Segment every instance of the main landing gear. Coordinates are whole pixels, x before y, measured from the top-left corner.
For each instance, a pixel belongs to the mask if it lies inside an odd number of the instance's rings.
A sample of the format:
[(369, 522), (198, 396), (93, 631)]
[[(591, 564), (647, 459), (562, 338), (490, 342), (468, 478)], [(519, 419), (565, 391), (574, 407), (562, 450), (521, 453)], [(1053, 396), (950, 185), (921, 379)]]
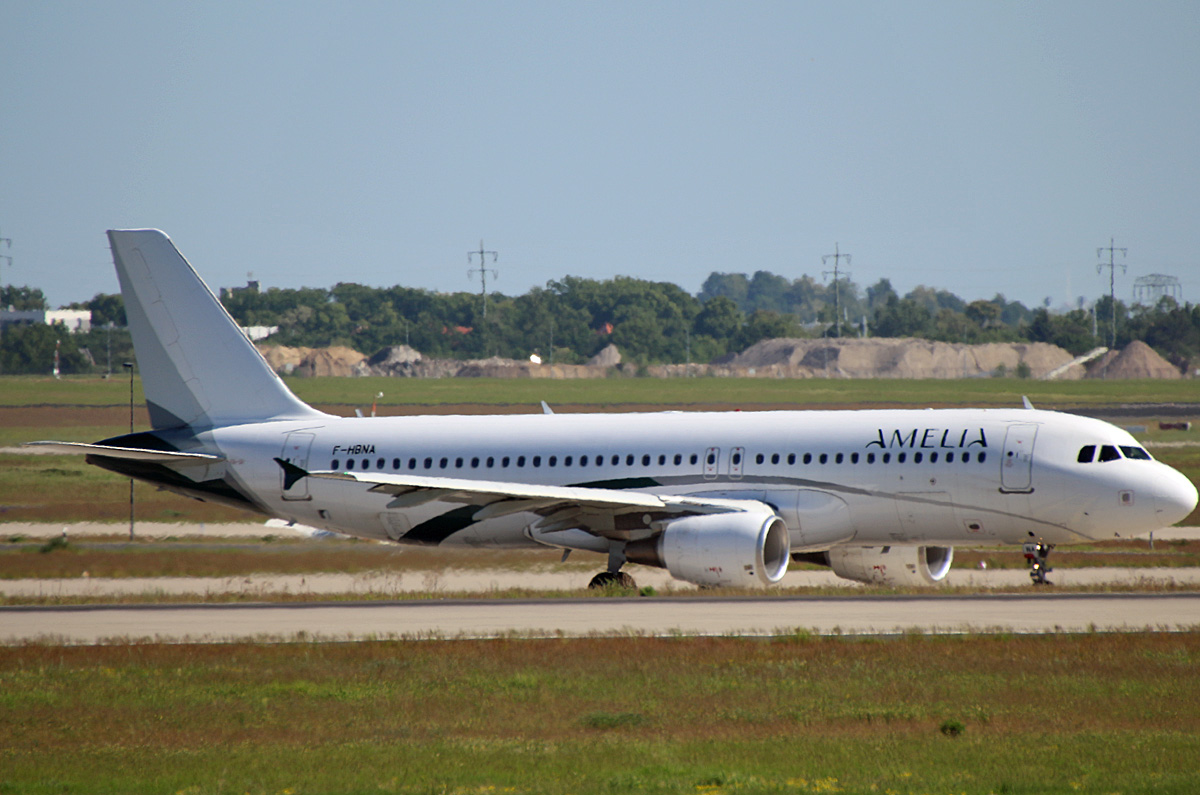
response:
[(635, 590), (637, 586), (636, 582), (632, 576), (620, 570), (625, 563), (624, 544), (613, 542), (610, 547), (609, 552), (608, 569), (594, 576), (589, 583), (589, 589), (603, 589), (613, 587), (623, 589)]
[(1028, 542), (1023, 545), (1024, 555), (1030, 566), (1030, 575), (1033, 585), (1052, 585), (1045, 576), (1054, 570), (1047, 565), (1047, 559), (1054, 545), (1040, 542)]

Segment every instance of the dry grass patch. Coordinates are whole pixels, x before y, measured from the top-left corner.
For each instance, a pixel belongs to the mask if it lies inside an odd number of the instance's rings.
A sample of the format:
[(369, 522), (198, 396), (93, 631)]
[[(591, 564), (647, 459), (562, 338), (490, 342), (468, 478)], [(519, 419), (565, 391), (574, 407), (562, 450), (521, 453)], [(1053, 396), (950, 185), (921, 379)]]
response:
[[(1200, 752), (1200, 634), (935, 638), (821, 639), (802, 635), (771, 640), (626, 638), (203, 646), (24, 647), (0, 649), (0, 791), (190, 791), (205, 792), (487, 791), (509, 787), (531, 792), (864, 791), (894, 792), (1193, 791), (1200, 779), (1193, 761)], [(941, 731), (948, 723), (962, 726), (957, 738)]]

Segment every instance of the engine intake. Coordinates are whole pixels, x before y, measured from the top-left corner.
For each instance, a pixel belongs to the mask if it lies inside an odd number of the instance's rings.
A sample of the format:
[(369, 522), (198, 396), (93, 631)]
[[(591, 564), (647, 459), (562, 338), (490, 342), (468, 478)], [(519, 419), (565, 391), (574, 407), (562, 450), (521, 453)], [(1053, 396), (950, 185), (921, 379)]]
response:
[(651, 538), (626, 544), (625, 554), (627, 561), (667, 569), (673, 577), (702, 586), (755, 586), (776, 584), (786, 573), (789, 560), (790, 536), (787, 526), (779, 516), (768, 512), (736, 512), (685, 517), (667, 522), (662, 532)]
[(945, 578), (951, 566), (953, 555), (953, 547), (892, 545), (880, 547), (841, 546), (830, 549), (827, 554), (830, 567), (838, 576), (865, 583), (919, 586), (936, 584)]

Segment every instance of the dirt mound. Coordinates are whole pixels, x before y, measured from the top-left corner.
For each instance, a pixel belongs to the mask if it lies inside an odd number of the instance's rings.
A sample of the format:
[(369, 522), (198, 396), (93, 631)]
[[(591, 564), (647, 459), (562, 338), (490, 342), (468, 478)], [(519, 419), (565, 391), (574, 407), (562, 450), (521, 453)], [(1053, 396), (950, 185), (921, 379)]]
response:
[(369, 369), (366, 365), (364, 355), (350, 348), (337, 346), (328, 348), (312, 349), (294, 370), (296, 375), (317, 377), (330, 376), (355, 376), (369, 374)]
[(256, 347), (274, 371), (283, 374), (291, 374), (313, 350), (311, 348), (301, 347), (293, 347), (274, 345), (261, 345)]
[(586, 362), (588, 366), (605, 368), (618, 366), (621, 362), (621, 355), (616, 345), (611, 343)]
[(1110, 351), (1092, 363), (1087, 372), (1088, 378), (1127, 379), (1163, 379), (1176, 380), (1182, 378), (1182, 373), (1144, 342), (1135, 340), (1119, 352)]
[[(1016, 373), (1023, 364), (1028, 367), (1030, 376), (1036, 378), (1073, 360), (1071, 355), (1063, 349), (1044, 343), (991, 343), (983, 345), (952, 344), (912, 338), (839, 339), (796, 339), (783, 338), (763, 341), (726, 361), (730, 374), (763, 375), (783, 377), (908, 378), (964, 378)], [(1083, 377), (1083, 367), (1074, 367), (1061, 377), (1069, 379)]]

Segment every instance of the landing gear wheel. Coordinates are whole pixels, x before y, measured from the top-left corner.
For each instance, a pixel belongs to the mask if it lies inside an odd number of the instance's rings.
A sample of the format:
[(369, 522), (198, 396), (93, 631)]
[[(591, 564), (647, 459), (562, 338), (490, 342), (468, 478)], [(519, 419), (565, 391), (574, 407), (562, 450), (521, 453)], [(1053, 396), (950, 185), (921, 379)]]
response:
[(1047, 565), (1047, 559), (1054, 545), (1050, 544), (1030, 542), (1023, 545), (1024, 556), (1029, 564), (1031, 581), (1034, 586), (1047, 585), (1053, 585), (1045, 576), (1054, 570)]
[(595, 589), (616, 588), (634, 590), (637, 588), (636, 582), (633, 577), (624, 572), (613, 572), (605, 571), (594, 576), (588, 585), (589, 589)]

